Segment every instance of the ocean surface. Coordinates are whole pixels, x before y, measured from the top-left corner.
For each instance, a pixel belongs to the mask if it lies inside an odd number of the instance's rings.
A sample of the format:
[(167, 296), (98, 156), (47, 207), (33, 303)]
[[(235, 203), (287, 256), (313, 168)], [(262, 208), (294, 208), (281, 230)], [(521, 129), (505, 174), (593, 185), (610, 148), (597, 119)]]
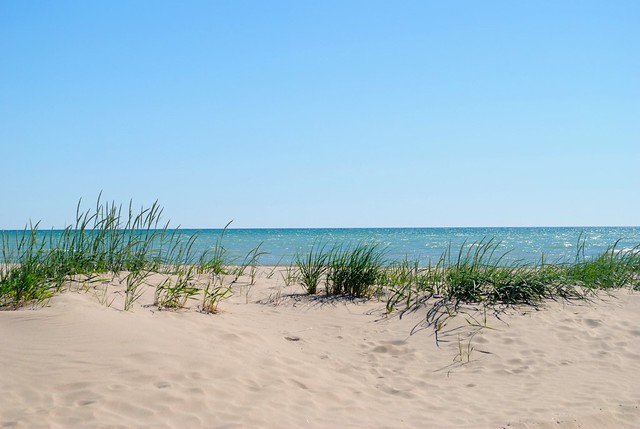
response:
[[(227, 262), (240, 263), (251, 250), (260, 245), (260, 251), (267, 252), (259, 258), (259, 263), (267, 265), (286, 265), (295, 260), (296, 254), (307, 252), (314, 244), (341, 245), (348, 247), (358, 243), (376, 244), (385, 251), (386, 259), (392, 261), (405, 259), (418, 260), (423, 265), (436, 262), (450, 246), (453, 257), (462, 246), (469, 247), (481, 241), (493, 240), (499, 244), (499, 253), (509, 252), (503, 261), (520, 261), (537, 264), (543, 254), (545, 262), (570, 262), (575, 260), (579, 240), (584, 240), (584, 253), (586, 257), (592, 257), (605, 251), (617, 242), (616, 250), (631, 249), (640, 245), (640, 227), (541, 227), (493, 228), (377, 228), (319, 229), (226, 229), (221, 245), (226, 249)], [(193, 249), (197, 254), (213, 247), (223, 234), (221, 229), (206, 229), (202, 230), (182, 229), (177, 232), (185, 239), (197, 233), (197, 237)], [(5, 234), (18, 234), (20, 231), (4, 231)], [(38, 234), (46, 234), (52, 231), (43, 231)]]

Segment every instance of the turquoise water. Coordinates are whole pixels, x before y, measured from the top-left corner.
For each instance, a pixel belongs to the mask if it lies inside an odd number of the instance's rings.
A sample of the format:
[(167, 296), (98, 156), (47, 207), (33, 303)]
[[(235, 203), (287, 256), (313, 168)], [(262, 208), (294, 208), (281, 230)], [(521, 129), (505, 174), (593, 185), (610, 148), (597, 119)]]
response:
[[(521, 260), (533, 263), (538, 262), (543, 252), (546, 261), (569, 261), (575, 259), (577, 241), (581, 236), (585, 241), (585, 255), (591, 256), (601, 253), (620, 239), (617, 249), (632, 248), (640, 244), (640, 227), (568, 227), (564, 228), (366, 228), (344, 229), (228, 229), (224, 235), (223, 245), (230, 257), (242, 259), (251, 249), (262, 243), (261, 250), (269, 253), (261, 257), (260, 262), (264, 264), (289, 264), (297, 253), (309, 250), (314, 243), (343, 244), (347, 246), (361, 242), (374, 243), (385, 249), (389, 260), (399, 260), (407, 257), (412, 260), (419, 259), (423, 264), (437, 260), (450, 245), (456, 250), (463, 245), (470, 245), (476, 242), (493, 238), (501, 243), (500, 248), (510, 252), (507, 260)], [(201, 230), (195, 246), (201, 250), (211, 247), (220, 236), (222, 230)], [(183, 230), (181, 234), (192, 235), (196, 230)]]
[[(519, 260), (534, 263), (539, 261), (542, 254), (547, 262), (562, 261), (572, 261), (575, 257), (578, 239), (582, 237), (585, 241), (585, 255), (589, 257), (603, 252), (620, 239), (617, 249), (629, 249), (640, 245), (640, 227), (534, 227), (530, 228), (366, 228), (344, 229), (228, 229), (225, 233), (223, 243), (230, 261), (239, 263), (250, 250), (261, 244), (261, 250), (268, 252), (259, 259), (261, 264), (290, 264), (297, 253), (308, 251), (314, 243), (341, 244), (347, 246), (362, 242), (376, 244), (385, 249), (388, 260), (399, 260), (407, 257), (412, 260), (419, 259), (423, 265), (431, 261), (435, 262), (450, 245), (455, 253), (462, 245), (469, 246), (476, 242), (493, 238), (500, 243), (500, 250), (509, 251), (506, 261)], [(223, 231), (219, 229), (198, 230), (198, 237), (193, 248), (197, 252), (202, 252), (213, 247)], [(185, 239), (194, 234), (197, 230), (185, 229), (177, 232)], [(18, 231), (5, 231), (4, 234), (18, 234)], [(49, 234), (43, 231), (38, 234)]]

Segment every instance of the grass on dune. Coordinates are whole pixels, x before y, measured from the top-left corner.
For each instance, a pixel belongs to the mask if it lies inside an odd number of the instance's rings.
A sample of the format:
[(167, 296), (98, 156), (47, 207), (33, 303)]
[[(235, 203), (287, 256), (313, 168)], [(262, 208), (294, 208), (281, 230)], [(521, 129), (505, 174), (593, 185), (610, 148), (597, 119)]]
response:
[(424, 307), (428, 308), (422, 327), (432, 327), (437, 339), (439, 333), (450, 319), (462, 311), (464, 306), (481, 307), (486, 315), (487, 308), (492, 308), (494, 312), (506, 306), (539, 305), (545, 300), (584, 300), (597, 290), (628, 287), (638, 290), (640, 278), (640, 247), (618, 251), (615, 244), (597, 257), (588, 259), (584, 255), (584, 240), (579, 239), (578, 251), (574, 263), (545, 263), (542, 256), (538, 264), (529, 264), (519, 261), (505, 263), (508, 251), (500, 250), (500, 243), (491, 240), (462, 245), (455, 254), (448, 248), (434, 266), (420, 267), (407, 261), (392, 267), (386, 277), (388, 291), (387, 311), (400, 310), (400, 314)]
[(316, 243), (311, 248), (305, 255), (298, 253), (296, 256), (296, 264), (298, 268), (298, 277), (300, 282), (303, 286), (308, 294), (316, 294), (321, 280), (325, 275), (327, 270), (330, 253), (326, 251), (326, 244), (321, 246)]
[(305, 254), (297, 254), (296, 261), (299, 281), (309, 294), (316, 294), (322, 278), (325, 282), (325, 290), (328, 295), (346, 295), (356, 297), (370, 297), (376, 289), (384, 289), (388, 295), (387, 306), (389, 312), (400, 306), (411, 307), (432, 297), (443, 299), (457, 306), (462, 303), (494, 305), (535, 305), (547, 299), (582, 299), (589, 290), (619, 288), (629, 286), (636, 289), (640, 288), (640, 246), (632, 249), (616, 250), (617, 243), (596, 258), (585, 258), (584, 253), (584, 240), (580, 238), (575, 263), (545, 263), (543, 256), (537, 264), (508, 260), (509, 250), (503, 250), (500, 242), (492, 239), (471, 243), (463, 243), (456, 251), (449, 247), (436, 262), (425, 267), (420, 265), (418, 261), (385, 261), (384, 252), (373, 245), (359, 243), (350, 247), (315, 245)]
[(358, 243), (350, 248), (344, 248), (340, 246), (333, 248), (329, 254), (326, 278), (326, 293), (333, 296), (340, 295), (355, 297), (372, 297), (378, 284), (382, 269), (385, 265), (384, 252), (375, 245), (362, 243)]
[(320, 285), (324, 280), (324, 290), (327, 296), (371, 297), (374, 293), (376, 287), (380, 284), (379, 280), (384, 264), (384, 252), (379, 250), (375, 244), (357, 243), (351, 246), (337, 245), (330, 247), (326, 244), (321, 245), (316, 242), (306, 254), (297, 254), (295, 262), (297, 269), (297, 278), (307, 293), (312, 295), (317, 293)]
[(410, 307), (412, 302), (411, 297), (418, 299), (428, 296), (438, 296), (455, 303), (482, 303), (496, 305), (537, 304), (546, 299), (580, 299), (590, 290), (630, 287), (638, 288), (638, 277), (640, 273), (640, 248), (617, 251), (616, 244), (595, 258), (587, 259), (584, 255), (584, 240), (580, 241), (575, 263), (545, 263), (543, 258), (536, 264), (528, 264), (521, 261), (505, 262), (509, 251), (500, 251), (500, 243), (492, 240), (462, 245), (454, 254), (450, 248), (445, 251), (437, 263), (421, 269), (417, 264), (410, 266), (406, 263), (391, 270), (394, 275), (387, 279), (392, 291), (389, 308), (395, 308), (399, 302), (405, 302)]
[(457, 249), (447, 248), (435, 263), (421, 266), (418, 261), (405, 260), (386, 262), (382, 251), (373, 246), (362, 244), (346, 247), (313, 246), (306, 255), (297, 255), (297, 264), (299, 280), (308, 293), (314, 294), (321, 279), (325, 280), (326, 294), (333, 296), (372, 297), (377, 290), (385, 292), (387, 312), (400, 310), (400, 314), (427, 306), (428, 310), (425, 323), (437, 332), (443, 328), (447, 320), (459, 313), (464, 306), (476, 306), (493, 309), (519, 305), (537, 306), (546, 300), (585, 300), (596, 290), (629, 287), (640, 290), (640, 246), (632, 249), (617, 250), (617, 243), (596, 258), (585, 258), (584, 253), (584, 241), (579, 237), (576, 258), (572, 263), (560, 262), (546, 263), (543, 256), (537, 264), (508, 260), (509, 251), (503, 249), (500, 242), (492, 239), (462, 245)]
[(619, 240), (611, 246), (604, 252), (592, 259), (586, 259), (585, 254), (585, 241), (579, 238), (575, 262), (565, 268), (565, 276), (577, 284), (592, 289), (611, 289), (624, 287), (629, 285), (636, 289), (640, 289), (640, 280), (638, 276), (640, 272), (640, 245), (630, 249), (618, 249)]
[[(129, 273), (122, 281), (125, 287), (125, 309), (130, 309), (140, 297), (141, 286), (148, 283), (148, 277), (157, 272), (165, 277), (155, 291), (155, 305), (164, 308), (178, 308), (199, 297), (203, 312), (216, 312), (218, 302), (231, 294), (230, 285), (224, 285), (223, 276), (228, 273), (236, 280), (248, 270), (250, 285), (254, 285), (262, 243), (250, 251), (239, 266), (227, 273), (226, 252), (222, 244), (227, 224), (216, 244), (203, 254), (196, 255), (193, 249), (199, 234), (182, 235), (179, 229), (169, 229), (169, 223), (160, 223), (162, 210), (156, 202), (151, 207), (134, 210), (133, 205), (123, 206), (101, 201), (99, 196), (94, 208), (84, 211), (78, 202), (75, 222), (61, 231), (41, 231), (38, 224), (31, 224), (19, 233), (0, 232), (2, 259), (0, 266), (0, 308), (18, 308), (29, 303), (39, 303), (59, 292), (65, 283), (75, 276), (96, 276), (101, 273)], [(575, 261), (547, 263), (542, 256), (538, 264), (508, 261), (509, 252), (493, 239), (461, 245), (458, 249), (447, 248), (436, 262), (423, 267), (416, 261), (387, 261), (384, 249), (365, 242), (342, 246), (315, 243), (307, 253), (299, 253), (283, 278), (286, 284), (298, 281), (309, 294), (317, 294), (322, 283), (326, 294), (332, 296), (369, 297), (386, 294), (387, 311), (415, 309), (428, 302), (452, 312), (463, 304), (500, 305), (536, 305), (547, 299), (583, 299), (589, 291), (627, 287), (640, 290), (640, 245), (631, 249), (618, 249), (617, 242), (597, 257), (585, 258), (585, 240), (579, 237)], [(205, 284), (198, 283), (204, 276)]]
[(499, 304), (535, 304), (549, 298), (571, 296), (572, 291), (562, 277), (562, 271), (553, 265), (532, 265), (517, 261), (505, 263), (509, 251), (500, 251), (501, 243), (491, 240), (477, 242), (467, 246), (463, 244), (457, 253), (456, 257), (452, 259), (450, 249), (444, 253), (440, 267), (433, 279), (432, 286), (436, 292), (456, 302)]
[[(0, 267), (0, 308), (18, 308), (30, 303), (40, 303), (60, 291), (64, 283), (77, 276), (94, 276), (100, 273), (115, 273), (126, 272), (124, 309), (128, 311), (141, 295), (141, 287), (152, 273), (163, 273), (169, 275), (156, 291), (156, 303), (168, 308), (180, 307), (200, 292), (194, 280), (198, 274), (216, 276), (222, 273), (224, 251), (221, 241), (197, 260), (193, 251), (193, 246), (198, 234), (193, 234), (185, 239), (177, 229), (170, 230), (168, 223), (160, 224), (162, 210), (156, 202), (150, 207), (135, 211), (131, 202), (127, 207), (107, 202), (103, 203), (99, 196), (95, 208), (81, 211), (81, 200), (76, 207), (76, 221), (61, 231), (41, 231), (38, 224), (30, 225), (18, 233), (0, 232), (2, 259)], [(210, 288), (205, 294), (203, 305), (210, 309), (216, 307), (217, 300), (228, 296), (219, 289)]]

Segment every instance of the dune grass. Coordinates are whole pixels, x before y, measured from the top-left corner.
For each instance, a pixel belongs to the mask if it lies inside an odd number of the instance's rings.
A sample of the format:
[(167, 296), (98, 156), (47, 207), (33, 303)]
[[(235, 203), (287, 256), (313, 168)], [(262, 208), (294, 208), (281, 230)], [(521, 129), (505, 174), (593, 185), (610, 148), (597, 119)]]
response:
[(330, 247), (326, 244), (315, 243), (306, 254), (297, 254), (295, 261), (298, 280), (308, 294), (312, 295), (317, 293), (321, 282), (324, 281), (324, 290), (327, 296), (371, 297), (374, 293), (377, 286), (381, 284), (378, 279), (382, 273), (385, 264), (384, 257), (384, 251), (379, 250), (376, 245), (364, 243), (356, 243), (350, 246), (336, 245)]
[(577, 284), (590, 289), (611, 289), (620, 288), (629, 285), (638, 290), (640, 286), (640, 280), (637, 276), (640, 272), (640, 245), (630, 249), (617, 249), (619, 240), (611, 246), (604, 252), (592, 259), (586, 259), (585, 254), (585, 240), (579, 239), (574, 263), (565, 267), (564, 273), (566, 277)]
[(387, 312), (400, 311), (400, 318), (406, 312), (414, 311), (420, 308), (427, 308), (426, 317), (420, 326), (432, 328), (438, 342), (439, 334), (450, 320), (461, 312), (466, 312), (468, 308), (483, 309), (485, 316), (488, 308), (495, 313), (512, 306), (538, 306), (546, 300), (588, 300), (596, 291), (627, 287), (640, 290), (640, 247), (618, 251), (615, 244), (597, 257), (588, 259), (584, 255), (584, 241), (579, 237), (575, 262), (565, 262), (545, 263), (543, 256), (538, 264), (528, 264), (521, 261), (505, 263), (509, 251), (500, 250), (500, 243), (492, 239), (463, 245), (454, 253), (449, 247), (435, 264), (424, 267), (408, 261), (391, 266), (385, 277), (387, 292)]
[(586, 300), (597, 290), (627, 287), (640, 290), (640, 247), (618, 251), (616, 243), (596, 258), (585, 258), (584, 241), (580, 236), (574, 262), (559, 261), (547, 264), (542, 255), (538, 263), (532, 264), (508, 259), (510, 251), (504, 250), (500, 242), (490, 239), (472, 243), (464, 243), (457, 249), (447, 248), (438, 260), (423, 267), (417, 260), (385, 261), (384, 252), (373, 246), (361, 243), (350, 247), (313, 246), (306, 255), (298, 255), (296, 259), (300, 282), (308, 294), (315, 294), (320, 280), (324, 278), (326, 294), (330, 296), (370, 297), (381, 291), (386, 297), (386, 309), (388, 313), (398, 310), (401, 317), (405, 312), (425, 308), (427, 312), (422, 326), (432, 327), (437, 335), (446, 325), (448, 320), (469, 308), (482, 308), (485, 316), (488, 308), (495, 312), (510, 306), (538, 306), (546, 300)]
[[(298, 269), (298, 277), (300, 282), (308, 294), (316, 294), (319, 284), (321, 280), (327, 272), (330, 253), (326, 251), (326, 244), (322, 245), (314, 243), (310, 250), (303, 256), (300, 252), (296, 256), (296, 265)], [(292, 278), (290, 274), (288, 278)]]
[[(60, 231), (41, 231), (38, 224), (30, 224), (21, 232), (11, 234), (0, 230), (2, 257), (0, 268), (0, 307), (14, 309), (29, 304), (36, 304), (46, 300), (61, 290), (64, 284), (76, 276), (91, 276), (101, 273), (115, 273), (126, 272), (124, 309), (128, 311), (141, 295), (141, 287), (152, 273), (162, 273), (167, 275), (166, 280), (156, 289), (156, 304), (168, 308), (180, 307), (200, 292), (193, 281), (198, 273), (221, 274), (223, 267), (224, 249), (220, 242), (198, 259), (193, 251), (193, 245), (197, 237), (197, 233), (185, 238), (179, 234), (179, 229), (169, 229), (169, 223), (160, 224), (162, 211), (157, 202), (147, 209), (143, 207), (136, 211), (131, 203), (125, 208), (114, 203), (104, 202), (98, 197), (95, 208), (81, 211), (81, 200), (77, 205), (75, 222)], [(212, 308), (212, 296), (219, 298), (228, 295), (210, 289), (207, 308)]]
[[(125, 287), (125, 310), (129, 310), (141, 295), (141, 288), (154, 273), (164, 276), (156, 287), (154, 303), (161, 308), (179, 308), (200, 297), (202, 312), (215, 312), (219, 302), (231, 294), (231, 285), (248, 270), (249, 285), (254, 285), (262, 243), (250, 251), (240, 265), (230, 271), (222, 241), (228, 224), (213, 247), (203, 254), (196, 255), (193, 249), (199, 234), (185, 235), (161, 222), (162, 210), (156, 202), (151, 207), (134, 210), (132, 203), (125, 206), (102, 202), (99, 196), (94, 208), (81, 211), (81, 200), (76, 206), (76, 221), (61, 231), (41, 231), (38, 224), (30, 224), (17, 234), (0, 231), (2, 258), (0, 266), (0, 307), (9, 309), (43, 302), (61, 290), (64, 284), (76, 276), (94, 277), (102, 273), (128, 273), (121, 281)], [(574, 261), (547, 263), (542, 256), (536, 265), (519, 261), (507, 262), (508, 251), (503, 250), (500, 242), (490, 239), (446, 249), (436, 262), (423, 267), (416, 260), (388, 261), (384, 250), (369, 242), (344, 245), (314, 244), (307, 253), (299, 253), (283, 278), (286, 285), (297, 280), (308, 294), (317, 294), (322, 283), (326, 295), (364, 298), (386, 295), (387, 311), (410, 311), (428, 302), (450, 313), (464, 304), (497, 305), (536, 305), (547, 299), (584, 299), (591, 291), (628, 287), (640, 290), (640, 245), (631, 249), (617, 249), (617, 242), (597, 257), (585, 257), (585, 240), (580, 236)], [(224, 285), (224, 274), (230, 274), (233, 279), (230, 285)], [(202, 275), (206, 277), (204, 284), (199, 284)], [(104, 289), (104, 301), (108, 302)]]
[(333, 248), (329, 254), (326, 278), (326, 293), (333, 296), (340, 295), (370, 298), (374, 293), (383, 268), (385, 264), (383, 251), (373, 244), (358, 243), (348, 248), (340, 246)]

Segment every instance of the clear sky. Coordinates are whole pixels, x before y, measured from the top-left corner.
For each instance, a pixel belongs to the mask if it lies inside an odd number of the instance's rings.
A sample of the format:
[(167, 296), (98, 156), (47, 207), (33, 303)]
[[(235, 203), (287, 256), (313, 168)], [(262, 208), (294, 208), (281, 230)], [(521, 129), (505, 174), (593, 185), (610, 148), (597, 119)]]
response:
[(29, 219), (59, 228), (72, 221), (80, 197), (88, 207), (102, 189), (104, 199), (146, 206), (157, 199), (165, 209), (165, 219), (186, 227), (221, 227), (233, 218), (235, 227), (323, 227), (640, 225), (640, 1), (556, 1), (346, 1), (21, 1), (0, 0), (0, 229), (22, 228)]

